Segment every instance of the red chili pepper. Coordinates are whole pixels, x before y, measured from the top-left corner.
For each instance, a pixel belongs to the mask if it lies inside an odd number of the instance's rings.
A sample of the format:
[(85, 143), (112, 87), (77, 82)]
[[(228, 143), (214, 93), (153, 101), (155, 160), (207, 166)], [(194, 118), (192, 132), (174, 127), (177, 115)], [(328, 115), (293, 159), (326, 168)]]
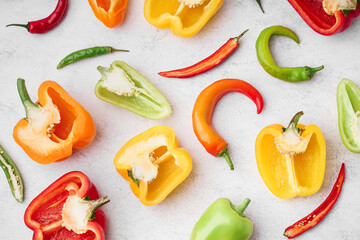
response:
[(332, 15), (326, 13), (323, 7), (323, 1), (303, 0), (287, 0), (294, 8), (303, 19), (312, 29), (320, 34), (325, 35), (332, 35), (341, 32), (345, 30), (350, 26), (352, 19), (358, 17), (360, 14), (360, 6), (355, 10), (351, 11), (345, 16), (343, 11), (339, 10)]
[(45, 33), (51, 30), (57, 26), (64, 18), (66, 14), (68, 7), (68, 0), (59, 0), (57, 5), (54, 11), (46, 18), (40, 20), (28, 22), (28, 24), (10, 24), (5, 27), (12, 26), (18, 26), (26, 28), (30, 33), (36, 34), (40, 34)]
[(307, 216), (298, 221), (294, 224), (289, 227), (285, 229), (284, 235), (290, 239), (295, 237), (303, 233), (317, 225), (327, 214), (332, 208), (336, 202), (341, 192), (345, 176), (345, 167), (344, 163), (343, 163), (337, 179), (335, 183), (331, 192), (327, 198), (320, 206)]
[(229, 164), (231, 170), (235, 169), (234, 168), (227, 149), (228, 145), (226, 141), (219, 135), (211, 125), (211, 119), (214, 108), (219, 99), (226, 94), (232, 92), (239, 92), (249, 97), (256, 105), (258, 115), (263, 110), (263, 99), (260, 93), (250, 84), (244, 81), (236, 79), (224, 79), (215, 82), (203, 90), (198, 97), (195, 103), (192, 115), (193, 127), (195, 133), (198, 139), (207, 151), (209, 153), (216, 157), (220, 157), (223, 156)]
[(248, 30), (248, 29), (242, 33), (237, 37), (231, 38), (214, 53), (205, 59), (191, 66), (181, 69), (170, 71), (157, 73), (163, 77), (174, 78), (186, 78), (194, 76), (200, 74), (209, 70), (215, 67), (224, 61), (228, 57), (238, 48), (240, 39)]
[(87, 176), (81, 172), (75, 171), (65, 174), (53, 183), (35, 198), (29, 205), (25, 212), (24, 219), (26, 225), (34, 231), (33, 240), (58, 240), (62, 239), (85, 240), (105, 240), (106, 217), (104, 213), (97, 208), (110, 201), (107, 197), (100, 198), (96, 189)]

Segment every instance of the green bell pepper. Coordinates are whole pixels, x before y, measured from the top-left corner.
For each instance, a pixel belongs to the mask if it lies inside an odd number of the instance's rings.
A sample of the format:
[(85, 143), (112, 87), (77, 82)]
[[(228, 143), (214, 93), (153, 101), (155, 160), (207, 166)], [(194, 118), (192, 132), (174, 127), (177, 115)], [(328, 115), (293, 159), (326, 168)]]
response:
[(164, 96), (160, 93), (158, 89), (154, 86), (144, 77), (134, 69), (122, 61), (114, 61), (109, 68), (99, 66), (98, 68), (97, 68), (102, 75), (102, 77), (96, 85), (95, 88), (95, 93), (98, 98), (114, 105), (121, 107), (147, 118), (156, 120), (165, 118), (171, 115), (172, 111), (170, 105)]
[(191, 240), (247, 240), (251, 237), (253, 230), (253, 224), (243, 213), (246, 208), (250, 202), (250, 199), (246, 198), (239, 207), (234, 206), (229, 199), (221, 198), (214, 202), (205, 212), (201, 217), (194, 227), (193, 232), (192, 230)]
[(337, 90), (337, 96), (338, 118), (338, 122), (340, 134), (342, 140), (345, 146), (351, 151), (355, 153), (360, 153), (360, 90), (351, 80), (343, 78), (338, 85)]

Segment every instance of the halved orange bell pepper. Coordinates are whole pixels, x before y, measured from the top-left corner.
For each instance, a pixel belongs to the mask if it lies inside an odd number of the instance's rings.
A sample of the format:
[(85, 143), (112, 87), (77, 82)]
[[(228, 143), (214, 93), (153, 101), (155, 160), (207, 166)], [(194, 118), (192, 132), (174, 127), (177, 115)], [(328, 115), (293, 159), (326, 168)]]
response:
[(178, 147), (178, 143), (174, 132), (170, 127), (164, 126), (156, 126), (134, 137), (123, 146), (116, 155), (114, 160), (114, 164), (119, 174), (125, 179), (130, 182), (130, 188), (143, 204), (149, 206), (157, 204), (164, 200), (179, 184), (185, 180), (191, 171), (192, 167), (192, 163), (191, 158), (187, 151)]
[(39, 100), (36, 104), (31, 101), (25, 86), (25, 81), (19, 78), (17, 83), (18, 91), (26, 112), (26, 118), (20, 120), (13, 129), (13, 136), (16, 142), (20, 145), (30, 158), (39, 163), (46, 164), (56, 161), (61, 161), (67, 159), (72, 153), (72, 148), (83, 148), (89, 145), (95, 136), (96, 131), (93, 120), (89, 113), (78, 103), (59, 85), (52, 81), (47, 81), (41, 84), (38, 91)]
[(222, 6), (223, 0), (149, 0), (145, 0), (144, 9), (144, 16), (149, 23), (160, 29), (170, 28), (175, 35), (183, 37), (190, 37), (196, 34), (209, 20), (218, 10)]
[(110, 28), (112, 28), (122, 23), (125, 16), (127, 4), (127, 0), (88, 0), (89, 3), (95, 15), (100, 21), (104, 23), (104, 25)]
[(315, 125), (311, 125), (305, 126), (301, 124), (297, 124), (304, 112), (298, 112), (290, 122), (289, 126), (286, 128), (278, 124), (271, 125), (261, 130), (257, 137), (255, 148), (257, 165), (261, 176), (269, 190), (278, 197), (284, 199), (288, 199), (297, 196), (305, 196), (310, 195), (316, 192), (320, 189), (324, 178), (326, 155), (326, 147), (324, 138), (320, 129)]

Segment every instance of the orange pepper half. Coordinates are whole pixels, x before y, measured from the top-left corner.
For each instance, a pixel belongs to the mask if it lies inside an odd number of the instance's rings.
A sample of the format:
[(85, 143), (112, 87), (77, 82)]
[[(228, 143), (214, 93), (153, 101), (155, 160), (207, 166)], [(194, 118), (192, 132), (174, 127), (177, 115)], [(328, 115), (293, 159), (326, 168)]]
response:
[(72, 148), (83, 148), (89, 145), (95, 136), (96, 131), (93, 120), (89, 113), (78, 103), (59, 85), (52, 81), (47, 81), (41, 84), (38, 91), (39, 100), (37, 104), (33, 103), (30, 99), (25, 86), (25, 81), (22, 79), (18, 79), (18, 91), (26, 111), (26, 118), (20, 120), (13, 129), (13, 136), (18, 145), (20, 145), (30, 158), (39, 163), (46, 164), (56, 161), (61, 161), (67, 159), (72, 153)]
[(297, 123), (303, 112), (299, 112), (294, 117), (287, 128), (277, 124), (271, 125), (261, 130), (257, 137), (255, 148), (257, 165), (261, 176), (269, 190), (278, 197), (284, 199), (288, 199), (297, 196), (305, 196), (310, 195), (316, 192), (320, 189), (324, 178), (326, 155), (326, 147), (324, 138), (320, 129), (314, 124), (306, 126)]
[(127, 4), (127, 0), (88, 0), (89, 3), (96, 17), (107, 26), (107, 27), (112, 28), (122, 23), (125, 16)]
[(192, 168), (192, 161), (190, 156), (186, 150), (178, 147), (178, 143), (174, 132), (170, 127), (164, 126), (157, 126), (149, 129), (133, 138), (124, 145), (115, 156), (114, 163), (116, 169), (121, 176), (130, 183), (130, 187), (133, 192), (140, 200), (144, 205), (151, 206), (159, 203), (165, 199), (167, 195), (171, 193), (179, 184), (185, 180), (190, 173)]

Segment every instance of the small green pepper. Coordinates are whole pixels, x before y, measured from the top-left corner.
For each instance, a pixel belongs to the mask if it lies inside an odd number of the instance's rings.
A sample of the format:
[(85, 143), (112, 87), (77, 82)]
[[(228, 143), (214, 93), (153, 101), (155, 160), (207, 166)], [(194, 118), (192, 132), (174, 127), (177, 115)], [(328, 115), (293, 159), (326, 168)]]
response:
[(194, 227), (193, 232), (192, 230), (191, 240), (247, 240), (251, 237), (253, 230), (253, 224), (243, 213), (247, 207), (251, 200), (247, 198), (238, 206), (234, 206), (229, 199), (221, 198), (214, 202), (205, 212), (201, 217)]
[(337, 97), (338, 119), (338, 124), (341, 138), (345, 146), (351, 151), (355, 153), (360, 153), (360, 90), (351, 80), (343, 78), (339, 83), (337, 89)]
[(261, 32), (257, 40), (256, 45), (257, 57), (259, 62), (266, 72), (267, 72), (272, 76), (285, 81), (290, 82), (294, 82), (305, 81), (309, 80), (313, 77), (316, 72), (322, 70), (324, 66), (313, 68), (305, 66), (306, 67), (281, 67), (277, 66), (271, 54), (269, 47), (269, 41), (272, 35), (279, 35), (288, 37), (292, 39), (299, 44), (299, 40), (296, 34), (291, 30), (285, 27), (281, 26), (273, 26), (265, 29)]
[(102, 75), (102, 77), (96, 85), (95, 89), (95, 93), (98, 98), (114, 105), (121, 107), (147, 118), (156, 120), (166, 118), (172, 113), (170, 105), (164, 96), (160, 93), (158, 89), (154, 86), (144, 77), (134, 69), (122, 61), (114, 61), (109, 68), (99, 66), (98, 69)]
[(81, 60), (86, 58), (90, 58), (102, 55), (120, 51), (121, 52), (128, 52), (130, 51), (126, 50), (115, 49), (109, 46), (103, 46), (99, 47), (95, 47), (79, 50), (71, 53), (62, 59), (57, 66), (57, 69), (60, 69), (70, 64)]
[(14, 197), (17, 201), (21, 203), (23, 200), (23, 184), (22, 179), (19, 172), (11, 158), (10, 158), (1, 145), (0, 146), (0, 166), (3, 170), (5, 174), (9, 184), (12, 193)]

